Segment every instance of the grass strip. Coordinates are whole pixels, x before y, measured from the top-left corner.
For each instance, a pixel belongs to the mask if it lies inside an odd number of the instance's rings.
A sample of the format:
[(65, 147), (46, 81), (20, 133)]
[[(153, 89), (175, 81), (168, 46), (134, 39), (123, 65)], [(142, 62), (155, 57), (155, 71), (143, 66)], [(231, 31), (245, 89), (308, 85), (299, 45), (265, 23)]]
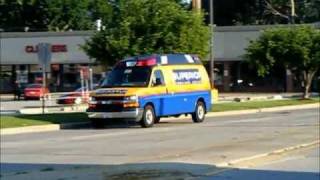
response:
[(281, 106), (298, 105), (315, 103), (319, 103), (320, 98), (314, 98), (312, 99), (303, 100), (299, 99), (279, 100), (258, 101), (238, 102), (226, 103), (222, 103), (214, 104), (212, 108), (212, 112), (232, 111), (233, 110), (244, 110), (253, 109), (268, 108)]
[(79, 122), (87, 122), (88, 120), (87, 115), (84, 113), (64, 113), (62, 114), (55, 114), (35, 115), (23, 115), (9, 116), (5, 116), (1, 115), (0, 118), (0, 128), (4, 128), (21, 127), (37, 125), (58, 124), (66, 123)]

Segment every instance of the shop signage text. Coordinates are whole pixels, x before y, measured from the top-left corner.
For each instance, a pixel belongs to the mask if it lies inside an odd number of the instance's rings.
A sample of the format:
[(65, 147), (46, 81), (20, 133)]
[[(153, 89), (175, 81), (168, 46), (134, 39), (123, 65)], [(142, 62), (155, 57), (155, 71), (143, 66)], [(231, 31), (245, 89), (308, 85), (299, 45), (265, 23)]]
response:
[[(51, 51), (52, 53), (67, 52), (67, 45), (61, 44), (57, 44), (55, 45), (51, 45)], [(30, 53), (36, 53), (38, 52), (38, 48), (37, 45), (29, 45), (25, 46), (25, 52)]]

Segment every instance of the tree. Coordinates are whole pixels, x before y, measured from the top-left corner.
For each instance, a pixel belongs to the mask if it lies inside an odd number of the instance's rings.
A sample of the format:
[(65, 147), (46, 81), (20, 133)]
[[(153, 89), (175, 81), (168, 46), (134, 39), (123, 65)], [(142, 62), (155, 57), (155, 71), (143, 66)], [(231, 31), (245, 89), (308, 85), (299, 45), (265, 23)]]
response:
[(292, 22), (299, 23), (312, 23), (320, 20), (320, 14), (318, 9), (320, 8), (320, 1), (316, 0), (263, 0), (264, 10), (263, 15), (261, 19), (262, 22), (266, 24), (271, 24), (288, 23)]
[(293, 27), (281, 28), (276, 28), (264, 31), (258, 39), (249, 43), (245, 57), (249, 62), (251, 64), (256, 67), (258, 71), (258, 75), (263, 76), (268, 73), (275, 64), (280, 64), (289, 69), (295, 74), (303, 80), (301, 84), (304, 90), (303, 98), (309, 98), (309, 90), (314, 76), (320, 67), (320, 30), (310, 26), (291, 26)]
[(77, 30), (86, 30), (93, 29), (94, 25), (92, 19), (90, 19), (89, 6), (89, 0), (52, 0), (47, 4), (48, 6), (48, 11), (49, 21), (47, 25), (49, 30), (52, 31), (56, 31)]
[[(240, 0), (214, 0), (214, 15), (215, 23), (218, 26), (243, 25), (262, 24), (286, 24), (290, 23), (291, 17), (291, 9), (292, 3), (294, 4), (295, 14), (294, 19), (296, 23), (312, 23), (320, 21), (320, 0)], [(202, 0), (202, 5), (207, 13), (206, 20), (207, 24), (209, 21), (208, 13), (209, 13), (209, 0)]]
[(46, 0), (0, 0), (0, 28), (6, 31), (24, 31), (36, 29), (42, 30), (46, 30), (46, 24), (45, 20), (47, 19), (46, 12)]
[(206, 56), (209, 51), (209, 39), (210, 37), (209, 28), (203, 24), (203, 15), (200, 13), (195, 13), (187, 10), (173, 0), (119, 0), (112, 4), (112, 13), (113, 11), (112, 22), (104, 25), (106, 29), (95, 33), (91, 39), (87, 40), (83, 48), (90, 57), (108, 65), (113, 65), (116, 61), (128, 56), (132, 56), (141, 54), (164, 53), (177, 53), (181, 52), (198, 54), (202, 58)]
[(95, 27), (94, 23), (98, 19), (103, 19), (104, 21), (108, 21), (111, 13), (109, 4), (107, 0), (0, 0), (0, 28), (6, 31), (26, 31), (27, 29), (30, 31), (56, 31), (79, 30), (93, 30)]

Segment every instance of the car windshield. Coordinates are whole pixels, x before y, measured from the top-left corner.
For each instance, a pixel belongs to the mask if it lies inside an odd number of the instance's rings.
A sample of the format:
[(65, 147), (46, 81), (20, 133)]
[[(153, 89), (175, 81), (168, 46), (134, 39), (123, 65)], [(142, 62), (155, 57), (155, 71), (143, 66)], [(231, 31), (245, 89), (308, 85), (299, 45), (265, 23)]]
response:
[(115, 67), (117, 68), (113, 69), (106, 79), (102, 82), (102, 87), (143, 87), (148, 85), (149, 77), (151, 73), (151, 68), (149, 67)]

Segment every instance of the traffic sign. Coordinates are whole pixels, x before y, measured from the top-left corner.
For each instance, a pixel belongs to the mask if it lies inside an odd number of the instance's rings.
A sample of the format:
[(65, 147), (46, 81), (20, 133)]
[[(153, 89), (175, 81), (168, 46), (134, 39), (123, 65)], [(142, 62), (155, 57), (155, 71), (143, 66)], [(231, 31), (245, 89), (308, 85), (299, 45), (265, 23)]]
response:
[(36, 46), (38, 46), (38, 53), (37, 51), (39, 61), (42, 66), (46, 67), (47, 70), (49, 66), (51, 61), (52, 56), (51, 49), (51, 44), (47, 43), (40, 43)]

